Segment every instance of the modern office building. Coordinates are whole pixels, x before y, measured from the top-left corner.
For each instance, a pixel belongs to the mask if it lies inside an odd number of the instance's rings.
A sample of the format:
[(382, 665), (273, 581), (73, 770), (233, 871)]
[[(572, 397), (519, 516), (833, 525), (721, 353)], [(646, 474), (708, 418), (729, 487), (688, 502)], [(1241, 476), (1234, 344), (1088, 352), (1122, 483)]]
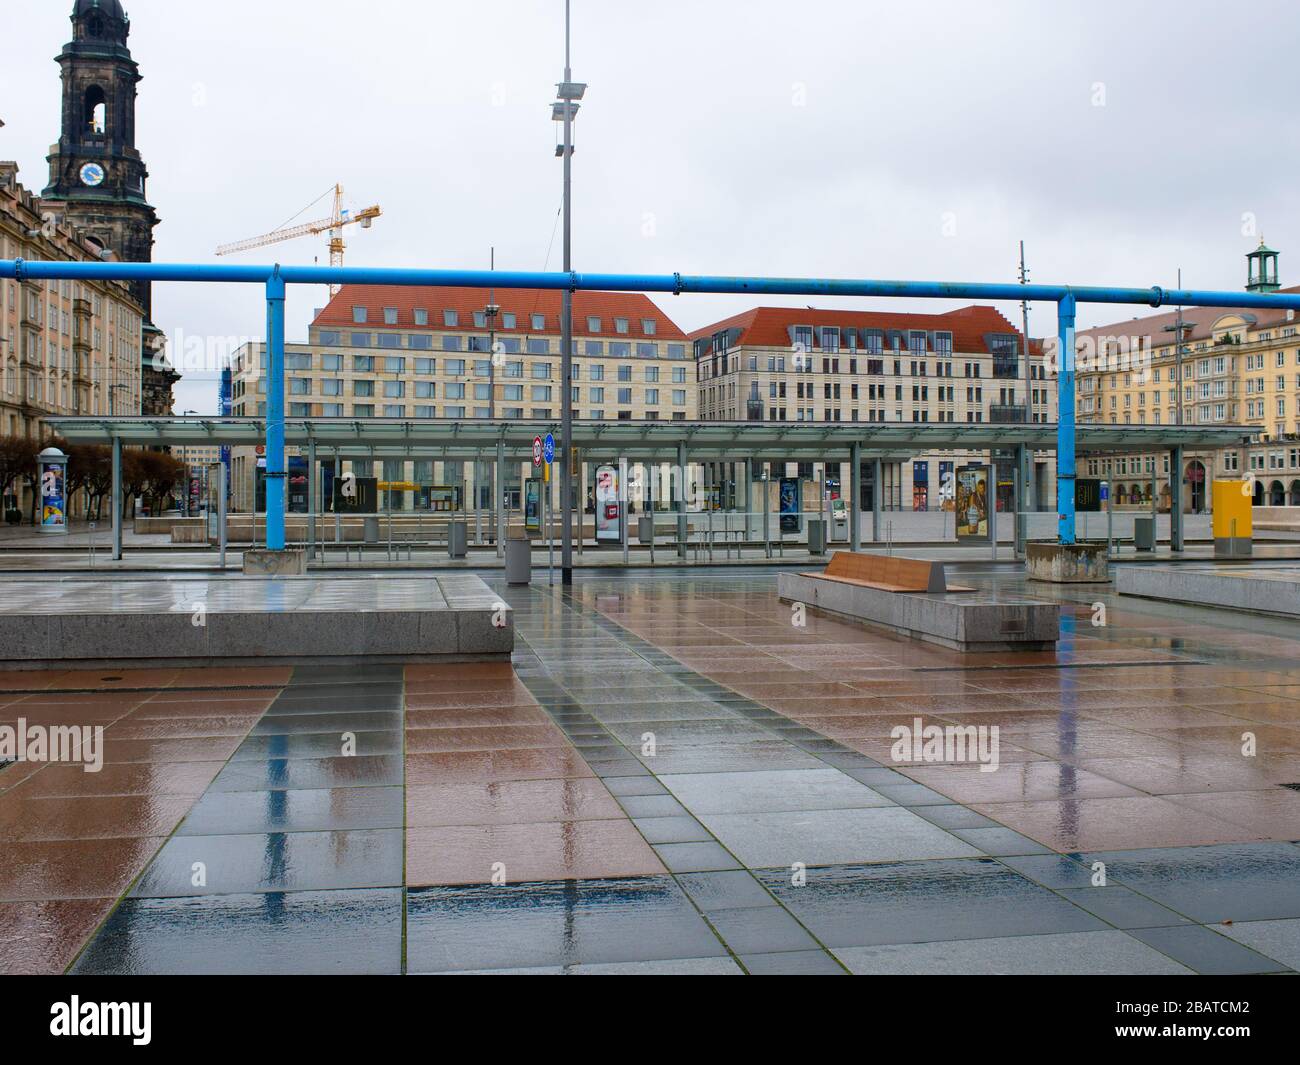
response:
[[(1257, 505), (1300, 505), (1300, 325), (1293, 311), (1262, 311), (1246, 308), (1185, 308), (1080, 331), (1077, 335), (1077, 400), (1079, 421), (1117, 425), (1175, 425), (1252, 425), (1263, 432), (1258, 443), (1210, 451), (1186, 452), (1183, 473), (1186, 507), (1196, 512), (1208, 508), (1210, 482), (1216, 477), (1253, 477)], [(1081, 474), (1109, 480), (1116, 505), (1150, 507), (1154, 480), (1158, 506), (1167, 508), (1170, 495), (1169, 455), (1128, 454), (1087, 459)], [(1278, 291), (1278, 253), (1262, 244), (1248, 255), (1247, 291)], [(1181, 353), (1176, 339), (1181, 321)]]
[[(1032, 343), (1028, 382), (1025, 378), (1022, 333), (993, 307), (974, 306), (939, 314), (777, 307), (758, 307), (691, 333), (698, 380), (700, 417), (706, 420), (817, 423), (1050, 423), (1056, 419), (1056, 379), (1045, 367), (1041, 346)], [(882, 466), (882, 506), (895, 510), (940, 510), (951, 504), (945, 488), (953, 469), (968, 462), (989, 461), (988, 453), (939, 453), (889, 456)], [(762, 473), (769, 481), (795, 476), (818, 485), (831, 498), (858, 499), (864, 511), (874, 504), (873, 462), (866, 462), (856, 481), (833, 463), (795, 471), (774, 455)], [(1052, 453), (1035, 454), (1029, 489), (1029, 505), (1050, 504), (1056, 466)], [(1013, 504), (1011, 456), (999, 456), (999, 500), (1004, 510)], [(732, 484), (735, 474), (722, 474), (716, 483)]]
[[(311, 322), (308, 342), (286, 345), (287, 417), (333, 418), (550, 420), (562, 416), (560, 291), (534, 289), (408, 288), (345, 286)], [(574, 418), (613, 422), (680, 421), (696, 418), (696, 389), (688, 337), (649, 298), (641, 294), (578, 292), (573, 297), (574, 354), (571, 399)], [(354, 472), (386, 481), (452, 488), (465, 507), (477, 496), (480, 508), (489, 506), (488, 460), (472, 471), (463, 462), (387, 462), (377, 469), (360, 457), (350, 464)], [(265, 414), (267, 357), (264, 345), (246, 345), (234, 355), (231, 368), (231, 413), (236, 416)], [(233, 489), (236, 508), (248, 509), (258, 486), (257, 456), (244, 448), (233, 455)], [(428, 491), (393, 493), (393, 509), (430, 507)], [(520, 484), (505, 486), (512, 499)]]

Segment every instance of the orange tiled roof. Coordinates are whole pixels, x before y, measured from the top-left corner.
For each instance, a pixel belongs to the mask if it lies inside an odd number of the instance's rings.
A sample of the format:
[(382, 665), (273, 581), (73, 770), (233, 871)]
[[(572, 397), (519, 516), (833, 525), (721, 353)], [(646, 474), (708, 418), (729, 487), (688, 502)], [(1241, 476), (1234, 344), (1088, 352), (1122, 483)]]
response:
[[(314, 327), (354, 327), (353, 308), (358, 305), (367, 308), (367, 327), (377, 329), (426, 330), (433, 331), (474, 329), (473, 312), (481, 312), (489, 302), (488, 288), (451, 287), (445, 288), (345, 285), (314, 320)], [(573, 330), (575, 336), (626, 336), (629, 340), (646, 339), (684, 341), (688, 338), (678, 326), (644, 294), (580, 290), (573, 294)], [(496, 289), (495, 301), (503, 313), (496, 320), (496, 332), (505, 334), (559, 335), (563, 293), (558, 290), (536, 289)], [(458, 315), (458, 326), (444, 326), (443, 311), (454, 310)], [(397, 309), (397, 324), (387, 324), (384, 320), (384, 308)], [(417, 308), (428, 311), (427, 325), (416, 325), (414, 313)], [(615, 334), (615, 318), (628, 319), (628, 333)], [(544, 329), (534, 329), (530, 319), (533, 314), (545, 315)], [(588, 329), (588, 316), (601, 318), (599, 333)], [(643, 333), (642, 320), (655, 321), (655, 333)], [(516, 315), (515, 328), (505, 328), (504, 313)]]
[[(1221, 307), (1187, 307), (1182, 310), (1185, 341), (1206, 340), (1212, 337), (1214, 323), (1224, 316), (1235, 315), (1244, 317), (1252, 329), (1264, 329), (1295, 324), (1300, 329), (1300, 321), (1289, 319), (1285, 309), (1272, 309)], [(1149, 337), (1152, 344), (1157, 347), (1173, 344), (1178, 312), (1172, 309), (1157, 314), (1123, 320), (1107, 325), (1076, 331), (1076, 341), (1089, 336), (1094, 340), (1115, 336), (1132, 336)], [(1283, 293), (1300, 293), (1300, 286), (1279, 289)]]
[[(960, 353), (992, 353), (987, 341), (988, 334), (1021, 334), (1019, 330), (993, 306), (976, 305), (954, 311), (932, 314), (882, 311), (838, 310), (785, 307), (759, 307), (691, 332), (692, 340), (732, 328), (740, 330), (735, 346), (787, 347), (790, 343), (789, 327), (799, 325), (818, 327), (825, 326), (859, 329), (949, 331), (953, 336), (953, 351)], [(1031, 350), (1041, 350), (1041, 345), (1031, 343)]]

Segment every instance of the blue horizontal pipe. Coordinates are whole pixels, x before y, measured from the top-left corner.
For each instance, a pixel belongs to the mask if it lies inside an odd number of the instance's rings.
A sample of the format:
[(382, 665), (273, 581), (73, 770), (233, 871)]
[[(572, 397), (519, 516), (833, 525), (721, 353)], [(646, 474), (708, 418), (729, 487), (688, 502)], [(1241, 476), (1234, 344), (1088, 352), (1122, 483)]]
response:
[(1258, 293), (1210, 290), (1052, 285), (852, 279), (764, 278), (740, 276), (695, 276), (676, 274), (625, 274), (299, 266), (99, 262), (94, 263), (0, 260), (0, 277), (39, 280), (124, 280), (170, 282), (216, 282), (265, 284), (277, 275), (286, 284), (346, 284), (392, 286), (445, 286), (658, 292), (849, 297), (897, 297), (966, 300), (1043, 301), (1058, 302), (1069, 294), (1076, 303), (1300, 309), (1300, 293)]

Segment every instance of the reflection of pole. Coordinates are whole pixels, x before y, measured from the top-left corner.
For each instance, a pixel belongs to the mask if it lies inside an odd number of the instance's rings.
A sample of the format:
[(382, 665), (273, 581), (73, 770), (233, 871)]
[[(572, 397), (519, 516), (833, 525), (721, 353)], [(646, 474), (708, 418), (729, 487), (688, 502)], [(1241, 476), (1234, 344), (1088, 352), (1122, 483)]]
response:
[(686, 560), (687, 555), (688, 520), (687, 515), (687, 455), (685, 442), (679, 442), (677, 450), (678, 482), (678, 498), (677, 502), (678, 516), (678, 559)]
[(226, 556), (228, 535), (227, 528), (227, 484), (224, 463), (218, 491), (218, 528), (219, 554), (220, 567), (224, 570), (226, 563)]
[(123, 506), (122, 489), (122, 439), (115, 435), (112, 444), (112, 482), (111, 495), (112, 517), (112, 560), (119, 561), (123, 558), (122, 545)]
[(316, 442), (313, 437), (308, 443), (308, 466), (307, 483), (309, 538), (310, 545), (309, 556), (313, 559), (317, 558), (317, 497), (318, 485), (316, 446)]
[(497, 518), (496, 529), (496, 552), (498, 559), (504, 556), (504, 543), (506, 535), (506, 525), (508, 516), (505, 497), (506, 489), (506, 466), (504, 441), (499, 437), (497, 446), (496, 469), (496, 514)]
[(989, 455), (990, 463), (989, 483), (986, 491), (985, 504), (989, 528), (989, 536), (991, 547), (991, 557), (995, 562), (998, 557), (998, 538), (997, 521), (999, 486), (998, 476), (997, 454), (996, 450), (991, 450)]

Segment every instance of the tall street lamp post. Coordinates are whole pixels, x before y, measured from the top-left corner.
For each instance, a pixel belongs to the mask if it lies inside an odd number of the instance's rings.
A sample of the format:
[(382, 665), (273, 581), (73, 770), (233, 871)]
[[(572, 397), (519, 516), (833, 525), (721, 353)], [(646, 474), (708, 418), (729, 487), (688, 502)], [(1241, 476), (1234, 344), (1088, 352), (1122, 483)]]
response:
[[(562, 585), (572, 585), (572, 479), (574, 471), (570, 469), (572, 453), (572, 290), (566, 287), (563, 294), (561, 332), (561, 454), (559, 462), (559, 473), (562, 516)], [(563, 139), (557, 150), (563, 161), (563, 271), (572, 273), (571, 238), (571, 179), (573, 122), (586, 89), (586, 84), (573, 82), (570, 61), (570, 3), (565, 1), (565, 65), (563, 81), (557, 85), (557, 99), (552, 107), (552, 119), (563, 123)]]

